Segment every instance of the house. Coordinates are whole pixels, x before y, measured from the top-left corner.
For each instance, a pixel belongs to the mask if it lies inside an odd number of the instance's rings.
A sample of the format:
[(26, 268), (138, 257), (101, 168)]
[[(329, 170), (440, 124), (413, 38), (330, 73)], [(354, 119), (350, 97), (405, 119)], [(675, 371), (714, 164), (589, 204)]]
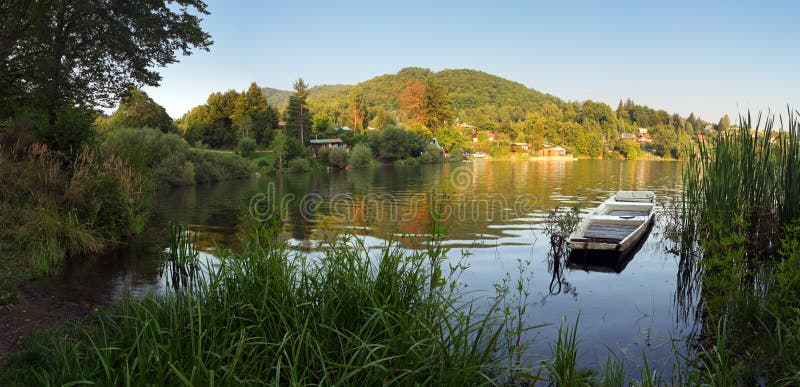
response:
[(562, 157), (567, 156), (567, 151), (562, 147), (558, 146), (548, 143), (543, 143), (543, 149), (536, 152), (536, 157)]
[(510, 151), (513, 152), (528, 152), (530, 148), (531, 144), (527, 143), (519, 142), (512, 142), (510, 145)]
[(638, 128), (638, 131), (640, 136), (643, 135), (648, 134), (648, 129), (646, 128)]
[(637, 138), (637, 142), (641, 143), (646, 142), (651, 142), (653, 141), (652, 136), (646, 133), (642, 134), (639, 134), (641, 135)]
[[(487, 132), (487, 136), (489, 141), (495, 141), (495, 134), (492, 132)], [(472, 142), (478, 142), (478, 134), (477, 132), (472, 134)]]
[(635, 141), (637, 140), (637, 136), (633, 133), (623, 132), (620, 137), (620, 140), (623, 141)]
[(324, 147), (333, 148), (342, 148), (346, 149), (347, 147), (345, 143), (341, 139), (337, 138), (331, 139), (314, 139), (310, 140), (310, 144), (315, 155), (316, 156), (319, 150)]

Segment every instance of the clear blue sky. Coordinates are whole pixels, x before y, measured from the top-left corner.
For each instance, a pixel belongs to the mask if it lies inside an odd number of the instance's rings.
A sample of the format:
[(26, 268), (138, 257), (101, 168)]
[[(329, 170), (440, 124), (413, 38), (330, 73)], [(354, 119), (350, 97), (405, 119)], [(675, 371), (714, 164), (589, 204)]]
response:
[(208, 0), (210, 13), (202, 24), (215, 40), (210, 52), (199, 52), (163, 69), (161, 87), (144, 89), (175, 118), (204, 101), (211, 92), (230, 89), (244, 90), (253, 80), (262, 86), (290, 89), (293, 81), (302, 76), (309, 84), (352, 84), (409, 66), (427, 67), (435, 71), (447, 68), (472, 68), (500, 76), (567, 100), (598, 100), (615, 107), (620, 99), (631, 98), (637, 102), (685, 115), (694, 112), (706, 120), (714, 121), (727, 112), (734, 121), (738, 111), (772, 109), (783, 113), (787, 103), (800, 109), (800, 83), (796, 69), (800, 67), (800, 26), (796, 25), (800, 11), (800, 1), (544, 1), (400, 1), (389, 2)]

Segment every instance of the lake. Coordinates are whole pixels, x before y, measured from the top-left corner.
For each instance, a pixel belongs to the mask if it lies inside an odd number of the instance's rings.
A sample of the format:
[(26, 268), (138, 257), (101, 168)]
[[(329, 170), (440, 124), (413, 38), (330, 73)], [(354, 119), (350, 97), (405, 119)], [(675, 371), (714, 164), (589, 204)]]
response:
[(412, 167), (391, 167), (299, 175), (284, 174), (247, 180), (195, 186), (156, 193), (152, 200), (153, 212), (147, 229), (128, 243), (97, 257), (67, 264), (60, 276), (38, 282), (36, 286), (63, 299), (96, 307), (119, 301), (125, 296), (164, 291), (162, 251), (168, 244), (168, 222), (185, 223), (197, 236), (197, 248), (212, 256), (216, 250), (236, 246), (242, 216), (268, 216), (271, 210), (280, 212), (286, 237), (299, 251), (313, 253), (320, 242), (348, 232), (364, 238), (369, 245), (376, 246), (391, 238), (407, 248), (418, 248), (433, 221), (438, 219), (447, 231), (446, 244), (451, 249), (447, 257), (455, 261), (468, 252), (464, 262), (470, 266), (460, 279), (474, 295), (490, 296), (508, 272), (514, 282), (521, 262), (532, 275), (526, 320), (531, 324), (553, 324), (531, 333), (529, 352), (548, 356), (561, 321), (573, 324), (580, 315), (578, 335), (580, 365), (591, 367), (605, 360), (610, 350), (627, 361), (626, 371), (636, 373), (645, 352), (650, 365), (668, 374), (672, 367), (674, 347), (684, 352), (687, 338), (693, 334), (694, 322), (679, 294), (679, 258), (668, 251), (672, 244), (664, 238), (665, 216), (659, 216), (645, 244), (629, 263), (609, 269), (568, 265), (565, 259), (555, 262), (550, 252), (549, 236), (544, 231), (547, 215), (555, 206), (578, 206), (587, 212), (618, 190), (653, 190), (660, 205), (669, 206), (680, 193), (681, 163), (654, 161), (497, 161), (481, 161)]

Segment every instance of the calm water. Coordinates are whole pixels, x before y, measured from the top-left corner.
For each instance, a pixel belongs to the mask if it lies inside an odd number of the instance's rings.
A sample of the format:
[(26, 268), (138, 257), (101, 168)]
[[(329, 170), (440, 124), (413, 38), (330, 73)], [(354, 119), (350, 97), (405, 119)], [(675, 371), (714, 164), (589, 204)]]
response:
[(286, 237), (302, 251), (312, 251), (318, 242), (343, 231), (364, 236), (369, 244), (377, 246), (390, 237), (413, 249), (436, 217), (446, 226), (451, 259), (460, 259), (464, 251), (471, 253), (465, 261), (470, 267), (461, 279), (471, 289), (488, 296), (508, 272), (515, 280), (519, 262), (527, 263), (532, 275), (527, 322), (555, 324), (537, 331), (530, 352), (548, 355), (557, 327), (563, 319), (572, 324), (580, 314), (580, 361), (587, 366), (606, 359), (609, 349), (628, 361), (628, 372), (635, 372), (645, 352), (651, 364), (668, 373), (671, 368), (673, 343), (680, 349), (694, 322), (684, 317), (675, 301), (679, 258), (665, 250), (671, 245), (663, 239), (664, 217), (660, 216), (647, 241), (633, 259), (618, 273), (608, 268), (593, 271), (553, 261), (544, 222), (549, 211), (557, 206), (579, 206), (588, 211), (617, 190), (655, 190), (660, 204), (669, 203), (679, 191), (681, 163), (672, 162), (622, 161), (478, 161), (470, 163), (364, 170), (266, 178), (191, 187), (160, 193), (153, 200), (153, 214), (148, 229), (129, 243), (92, 260), (66, 266), (62, 276), (41, 282), (39, 286), (61, 298), (91, 305), (106, 305), (128, 295), (163, 291), (161, 252), (167, 244), (167, 222), (186, 223), (199, 237), (198, 248), (213, 255), (213, 250), (237, 245), (240, 216), (263, 216), (270, 210), (282, 213)]

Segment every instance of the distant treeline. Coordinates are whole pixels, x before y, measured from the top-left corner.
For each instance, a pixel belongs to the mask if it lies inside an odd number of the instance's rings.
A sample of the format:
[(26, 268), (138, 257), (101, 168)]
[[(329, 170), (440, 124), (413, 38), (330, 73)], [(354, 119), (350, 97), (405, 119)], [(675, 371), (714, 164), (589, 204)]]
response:
[[(573, 154), (591, 157), (607, 156), (636, 158), (642, 150), (664, 158), (684, 158), (710, 123), (691, 114), (685, 117), (637, 104), (630, 100), (620, 101), (616, 109), (604, 103), (588, 100), (581, 102), (563, 100), (502, 78), (475, 70), (446, 70), (435, 72), (421, 68), (406, 68), (397, 73), (379, 76), (353, 86), (342, 85), (302, 86), (298, 92), (297, 83), (293, 92), (260, 87), (254, 83), (244, 93), (231, 90), (211, 94), (205, 104), (195, 107), (175, 122), (189, 143), (199, 142), (212, 147), (233, 147), (242, 136), (253, 138), (262, 146), (269, 146), (275, 129), (285, 127), (288, 137), (306, 140), (345, 126), (357, 135), (369, 129), (381, 130), (390, 125), (399, 126), (428, 138), (436, 137), (445, 147), (484, 150), (503, 154), (512, 142), (531, 143), (531, 150), (538, 150), (546, 142), (565, 147)], [(623, 133), (639, 134), (639, 128), (648, 129), (648, 141), (631, 143), (620, 140)], [(494, 141), (490, 144), (473, 144), (472, 135), (490, 131)], [(729, 119), (724, 117), (713, 127), (730, 125)]]

